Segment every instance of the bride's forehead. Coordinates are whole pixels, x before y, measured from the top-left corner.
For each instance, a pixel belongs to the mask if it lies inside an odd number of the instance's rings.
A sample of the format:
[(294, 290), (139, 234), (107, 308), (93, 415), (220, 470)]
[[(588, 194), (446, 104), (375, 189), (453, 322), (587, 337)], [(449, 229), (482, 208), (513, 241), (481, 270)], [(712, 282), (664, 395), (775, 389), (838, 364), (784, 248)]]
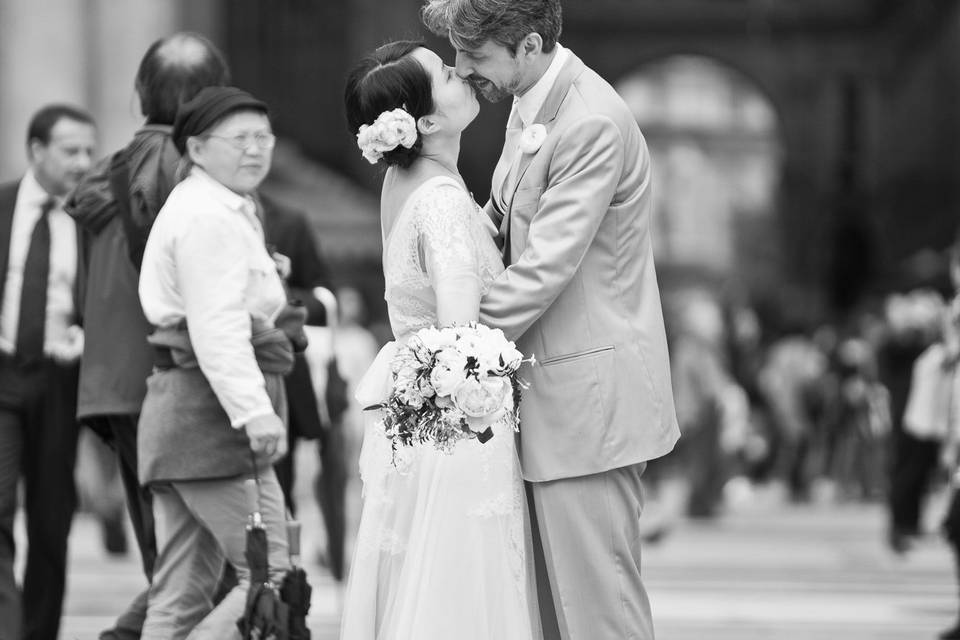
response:
[(411, 55), (420, 62), (429, 73), (433, 74), (440, 70), (443, 66), (443, 62), (439, 56), (431, 50), (422, 47), (415, 50)]

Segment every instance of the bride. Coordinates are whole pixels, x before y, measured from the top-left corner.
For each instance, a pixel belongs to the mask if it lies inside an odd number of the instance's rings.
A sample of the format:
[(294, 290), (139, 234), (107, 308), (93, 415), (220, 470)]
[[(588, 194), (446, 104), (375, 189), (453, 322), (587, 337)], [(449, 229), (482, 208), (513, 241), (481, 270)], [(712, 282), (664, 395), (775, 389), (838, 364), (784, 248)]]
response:
[[(360, 461), (364, 503), (341, 626), (341, 640), (540, 639), (526, 509), (514, 434), (507, 420), (494, 426), (494, 437), (482, 445), (476, 440), (460, 441), (450, 454), (426, 444), (407, 448), (392, 462), (390, 444), (375, 413), (370, 410)], [(358, 64), (347, 78), (345, 105), (349, 125), (367, 161), (386, 166), (381, 203), (385, 297), (395, 341), (383, 349), (357, 389), (363, 407), (383, 401), (390, 387), (390, 362), (396, 346), (424, 327), (478, 321), (480, 295), (504, 268), (482, 212), (466, 188), (457, 170), (461, 133), (480, 111), (473, 89), (429, 49), (416, 42), (396, 42), (382, 46)]]

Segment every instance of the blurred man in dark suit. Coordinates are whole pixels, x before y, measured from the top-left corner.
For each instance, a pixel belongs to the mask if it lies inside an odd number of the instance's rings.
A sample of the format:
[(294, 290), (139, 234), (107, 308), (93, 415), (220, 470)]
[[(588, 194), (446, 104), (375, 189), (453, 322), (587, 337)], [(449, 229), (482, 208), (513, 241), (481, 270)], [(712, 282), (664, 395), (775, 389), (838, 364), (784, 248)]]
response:
[[(92, 165), (96, 131), (92, 117), (84, 111), (68, 105), (50, 105), (39, 110), (30, 122), (27, 139), (30, 168), (18, 183), (0, 186), (0, 637), (15, 640), (57, 640), (65, 584), (67, 541), (76, 504), (74, 474), (78, 429), (75, 417), (79, 358), (83, 348), (83, 332), (80, 328), (80, 289), (84, 283), (82, 238), (73, 220), (62, 210), (63, 199)], [(17, 506), (17, 485), (21, 473), (24, 480), (28, 551), (21, 598), (14, 577), (14, 519)]]

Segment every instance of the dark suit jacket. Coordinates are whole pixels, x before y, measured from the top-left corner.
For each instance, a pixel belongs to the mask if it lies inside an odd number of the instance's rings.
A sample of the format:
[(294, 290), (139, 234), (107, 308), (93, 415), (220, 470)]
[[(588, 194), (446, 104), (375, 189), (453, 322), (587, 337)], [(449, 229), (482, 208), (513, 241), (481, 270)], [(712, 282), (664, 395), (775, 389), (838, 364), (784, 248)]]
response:
[[(288, 257), (291, 263), (291, 272), (287, 282), (288, 292), (291, 298), (299, 298), (308, 309), (307, 324), (326, 325), (326, 314), (324, 306), (312, 296), (312, 288), (319, 286), (330, 286), (327, 270), (320, 256), (313, 232), (306, 217), (299, 211), (290, 209), (267, 197), (260, 195), (263, 213), (265, 237), (269, 247)], [(285, 379), (287, 390), (291, 433), (295, 436), (314, 438), (322, 437), (323, 429), (307, 363), (302, 354), (297, 354), (293, 370)]]
[[(13, 218), (20, 181), (0, 186), (0, 305), (2, 305), (9, 261), (9, 255)], [(78, 227), (77, 232), (78, 249), (77, 254), (78, 263), (74, 287), (74, 324), (82, 324), (80, 302), (83, 298), (83, 291), (86, 281), (84, 254), (86, 250), (86, 244), (83, 232)]]

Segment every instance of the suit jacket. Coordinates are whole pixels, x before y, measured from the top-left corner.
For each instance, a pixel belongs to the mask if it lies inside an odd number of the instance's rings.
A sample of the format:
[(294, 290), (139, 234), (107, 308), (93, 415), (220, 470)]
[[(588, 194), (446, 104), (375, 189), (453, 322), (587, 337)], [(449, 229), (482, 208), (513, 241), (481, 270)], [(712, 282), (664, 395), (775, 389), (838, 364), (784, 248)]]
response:
[(546, 128), (547, 136), (536, 152), (515, 155), (516, 170), (497, 172), (512, 184), (493, 184), (493, 191), (514, 194), (501, 226), (507, 269), (493, 284), (481, 303), (481, 322), (502, 328), (524, 354), (536, 356), (537, 363), (520, 371), (531, 387), (524, 392), (521, 408), (520, 447), (524, 478), (534, 482), (593, 474), (662, 456), (671, 450), (679, 436), (672, 395), (666, 337), (651, 244), (651, 184), (649, 151), (631, 112), (612, 87), (571, 53), (535, 120)]
[[(13, 218), (19, 186), (19, 182), (0, 185), (0, 305), (2, 305), (9, 261), (9, 255)], [(74, 287), (74, 324), (82, 325), (82, 311), (81, 302), (83, 296), (86, 279), (85, 262), (86, 244), (83, 232), (78, 228), (76, 233), (78, 246), (77, 255), (77, 266)]]
[(305, 215), (297, 210), (288, 208), (270, 197), (260, 194), (258, 196), (263, 212), (265, 238), (268, 245), (275, 247), (278, 252), (288, 257), (291, 263), (291, 271), (286, 283), (291, 297), (299, 298), (305, 305), (308, 311), (307, 324), (321, 326), (326, 325), (326, 310), (322, 303), (313, 297), (312, 290), (318, 286), (329, 286), (330, 281), (327, 267), (321, 258), (313, 232)]
[[(264, 227), (266, 243), (290, 259), (291, 271), (287, 284), (289, 296), (301, 300), (308, 309), (307, 324), (322, 325), (326, 323), (326, 312), (322, 304), (312, 296), (312, 288), (329, 284), (326, 267), (320, 257), (313, 233), (305, 216), (298, 211), (287, 208), (270, 198), (259, 194), (263, 211)], [(303, 354), (296, 354), (293, 370), (285, 377), (285, 381), (289, 411), (289, 427), (292, 435), (309, 438), (323, 438), (323, 431), (318, 404), (311, 379), (309, 366)]]

